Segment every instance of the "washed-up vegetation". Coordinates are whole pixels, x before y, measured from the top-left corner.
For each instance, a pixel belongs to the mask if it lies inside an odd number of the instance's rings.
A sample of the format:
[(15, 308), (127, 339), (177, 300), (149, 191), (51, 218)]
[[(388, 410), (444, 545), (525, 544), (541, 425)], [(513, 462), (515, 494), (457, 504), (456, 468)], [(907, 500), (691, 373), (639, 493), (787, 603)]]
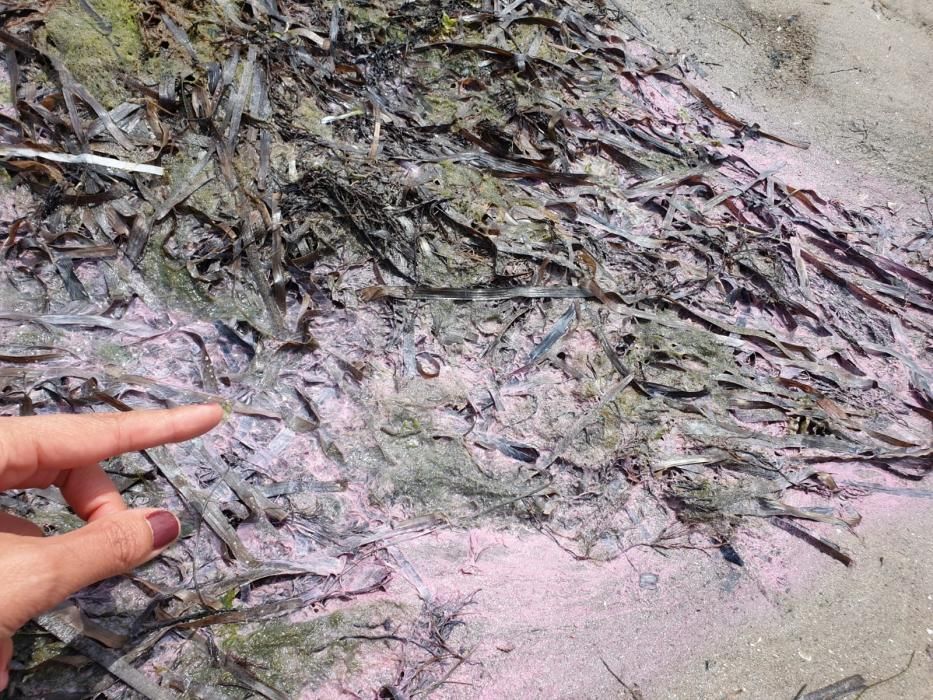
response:
[[(67, 608), (48, 613), (18, 639), (11, 697), (151, 697), (294, 697), (336, 685), (370, 697), (417, 698), (454, 679), (470, 653), (457, 639), (468, 600), (438, 600), (403, 556), (403, 542), (433, 530), (471, 525), (538, 528), (578, 559), (613, 559), (633, 547), (718, 549), (740, 565), (731, 535), (751, 519), (767, 519), (847, 565), (853, 558), (817, 528), (858, 524), (844, 470), (874, 467), (906, 481), (922, 479), (933, 467), (931, 342), (933, 221), (906, 219), (885, 208), (856, 209), (787, 184), (750, 154), (764, 141), (789, 150), (807, 146), (726, 112), (704, 93), (685, 61), (657, 52), (614, 1), (296, 3), (289, 0), (198, 3), (73, 0), (6, 4), (0, 12), (10, 99), (0, 114), (3, 170), (0, 405), (6, 414), (107, 411), (218, 400), (231, 414), (214, 436), (113, 461), (108, 468), (132, 505), (166, 504), (185, 514), (183, 542), (139, 573), (89, 589)], [(0, 507), (41, 522), (50, 533), (77, 525), (54, 492), (0, 494)], [(385, 602), (385, 586), (399, 576), (416, 587), (421, 607)]]

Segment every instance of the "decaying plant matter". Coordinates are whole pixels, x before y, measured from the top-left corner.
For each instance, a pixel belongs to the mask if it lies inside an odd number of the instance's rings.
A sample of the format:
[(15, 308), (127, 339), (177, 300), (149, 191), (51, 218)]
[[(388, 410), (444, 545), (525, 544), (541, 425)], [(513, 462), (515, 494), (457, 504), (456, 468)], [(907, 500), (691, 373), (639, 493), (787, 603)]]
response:
[[(633, 547), (727, 547), (732, 530), (750, 517), (771, 519), (846, 564), (852, 559), (807, 522), (854, 525), (858, 515), (843, 502), (845, 468), (870, 465), (906, 480), (921, 480), (932, 466), (933, 373), (929, 365), (933, 284), (929, 266), (933, 221), (907, 221), (883, 209), (856, 210), (785, 183), (752, 154), (764, 143), (787, 149), (806, 147), (725, 112), (702, 91), (685, 62), (660, 53), (635, 35), (613, 3), (553, 0), (299, 3), (288, 0), (201, 3), (69, 0), (7, 4), (0, 10), (10, 101), (0, 114), (3, 170), (0, 404), (6, 413), (108, 411), (209, 400), (224, 402), (232, 416), (213, 437), (124, 458), (108, 466), (131, 504), (165, 503), (186, 513), (186, 537), (161, 562), (134, 576), (89, 589), (70, 610), (49, 613), (20, 641), (13, 697), (123, 697), (128, 686), (147, 697), (288, 697), (332, 683), (385, 697), (416, 697), (447, 683), (470, 657), (456, 637), (463, 601), (436, 601), (398, 548), (408, 537), (477, 520), (540, 527), (577, 558), (613, 558)], [(75, 524), (54, 493), (2, 494), (0, 506), (58, 530)], [(372, 594), (400, 575), (417, 587), (424, 607), (413, 611)], [(791, 505), (787, 493), (810, 492), (819, 504)]]

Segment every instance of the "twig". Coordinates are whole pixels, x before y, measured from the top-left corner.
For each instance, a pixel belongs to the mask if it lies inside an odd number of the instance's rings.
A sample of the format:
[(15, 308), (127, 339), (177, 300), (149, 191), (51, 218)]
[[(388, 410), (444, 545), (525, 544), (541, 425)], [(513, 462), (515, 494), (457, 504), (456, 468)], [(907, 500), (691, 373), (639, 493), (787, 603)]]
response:
[(613, 5), (620, 16), (628, 22), (640, 33), (643, 38), (649, 36), (644, 28), (631, 13), (625, 10), (617, 0), (611, 0)]
[(857, 691), (863, 691), (867, 688), (863, 676), (856, 674), (801, 696), (800, 700), (836, 700)]
[(603, 658), (599, 657), (600, 661), (613, 678), (618, 681), (629, 694), (636, 700), (641, 700), (642, 695), (637, 685), (630, 686), (616, 673), (613, 670)]
[(477, 647), (474, 646), (456, 661), (451, 667), (438, 681), (424, 689), (420, 690), (416, 690), (411, 693), (411, 697), (418, 695), (428, 695), (441, 686), (445, 684), (472, 685), (468, 683), (461, 683), (448, 680), (458, 668), (470, 658)]
[(525, 499), (529, 498), (546, 489), (554, 483), (552, 478), (549, 481), (527, 493), (517, 496), (495, 504), (477, 513), (459, 519), (461, 524), (469, 520), (479, 518), (492, 512), (498, 509)]
[(860, 71), (861, 69), (856, 66), (851, 67), (843, 69), (838, 69), (830, 71), (824, 72), (816, 73), (813, 75), (830, 75), (834, 74), (839, 73), (854, 71)]
[(908, 671), (912, 666), (916, 655), (916, 651), (912, 651), (906, 666), (898, 672), (891, 676), (870, 684), (860, 692), (853, 700), (858, 700), (868, 691), (876, 687), (896, 679)]
[(371, 145), (369, 151), (369, 160), (374, 161), (378, 153), (379, 143), (381, 131), (381, 113), (378, 106), (374, 101), (373, 105), (374, 123), (373, 135)]
[(814, 547), (819, 551), (836, 560), (842, 563), (847, 567), (852, 565), (853, 559), (847, 554), (836, 544), (828, 540), (815, 535), (798, 525), (783, 517), (771, 517), (770, 522), (779, 528), (795, 536)]
[(747, 46), (751, 47), (752, 45), (746, 37), (736, 29), (720, 21), (715, 19), (711, 19), (711, 21), (719, 25), (738, 36)]

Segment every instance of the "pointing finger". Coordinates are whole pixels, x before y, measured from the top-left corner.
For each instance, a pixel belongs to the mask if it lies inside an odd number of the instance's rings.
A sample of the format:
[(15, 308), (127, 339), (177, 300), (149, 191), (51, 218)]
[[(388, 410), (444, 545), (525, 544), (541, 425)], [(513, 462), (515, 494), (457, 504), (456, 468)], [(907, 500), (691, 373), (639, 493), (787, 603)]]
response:
[(8, 684), (9, 676), (8, 668), (13, 652), (13, 647), (12, 640), (8, 637), (0, 637), (0, 693), (4, 690)]
[(36, 537), (44, 537), (43, 531), (33, 523), (29, 521), (11, 514), (0, 512), (0, 533), (23, 536)]
[(223, 415), (219, 405), (199, 405), (163, 410), (144, 410), (121, 413), (16, 417), (0, 419), (0, 490), (25, 486), (39, 472), (88, 466), (110, 457), (167, 443), (183, 441), (204, 433), (216, 425)]

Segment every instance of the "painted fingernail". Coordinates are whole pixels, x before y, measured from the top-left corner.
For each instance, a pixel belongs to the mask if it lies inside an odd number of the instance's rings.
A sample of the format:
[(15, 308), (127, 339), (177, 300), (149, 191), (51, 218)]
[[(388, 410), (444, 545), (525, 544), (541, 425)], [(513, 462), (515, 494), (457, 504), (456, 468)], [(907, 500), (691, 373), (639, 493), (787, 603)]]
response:
[(153, 534), (153, 550), (159, 550), (165, 547), (176, 539), (180, 533), (180, 524), (176, 517), (170, 512), (161, 510), (153, 513), (146, 517)]

